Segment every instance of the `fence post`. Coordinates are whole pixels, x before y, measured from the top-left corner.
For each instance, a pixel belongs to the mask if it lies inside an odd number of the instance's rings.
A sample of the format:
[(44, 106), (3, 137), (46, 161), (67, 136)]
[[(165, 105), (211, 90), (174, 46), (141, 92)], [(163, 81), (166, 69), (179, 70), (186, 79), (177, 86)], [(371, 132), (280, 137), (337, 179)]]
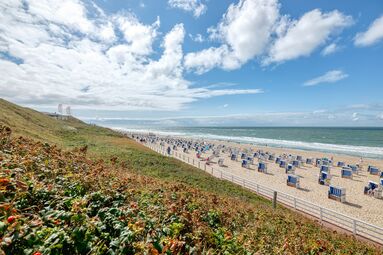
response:
[(257, 183), (256, 187), (256, 191), (259, 195), (259, 185)]
[(189, 157), (187, 157), (187, 162), (189, 165)]
[(193, 167), (195, 165), (195, 161), (193, 157)]
[(200, 160), (198, 163), (198, 167), (200, 170)]
[(206, 171), (206, 162), (204, 165), (204, 171)]
[(356, 229), (357, 225), (356, 227), (357, 222), (354, 218), (353, 220), (353, 234), (356, 235), (356, 233), (357, 227)]
[(220, 171), (220, 177), (222, 180), (222, 171)]
[(211, 169), (211, 175), (214, 175), (214, 170), (212, 166)]
[(297, 202), (296, 204), (296, 198), (294, 196), (294, 209), (296, 209), (297, 205), (296, 207)]
[(278, 192), (274, 191), (273, 196), (273, 203), (272, 204), (274, 210), (276, 208), (277, 198), (277, 193)]
[(320, 209), (320, 220), (323, 221), (323, 210), (321, 206)]

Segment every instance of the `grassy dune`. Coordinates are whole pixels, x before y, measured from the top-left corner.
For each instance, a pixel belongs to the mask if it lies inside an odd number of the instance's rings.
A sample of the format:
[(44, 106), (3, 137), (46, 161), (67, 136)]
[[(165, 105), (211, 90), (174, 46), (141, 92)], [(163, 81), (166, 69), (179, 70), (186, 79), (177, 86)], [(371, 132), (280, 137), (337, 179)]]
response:
[(0, 239), (2, 252), (8, 254), (33, 254), (37, 252), (46, 254), (254, 254), (382, 254), (381, 249), (323, 228), (316, 223), (282, 207), (272, 210), (270, 202), (236, 185), (210, 177), (206, 173), (176, 160), (159, 155), (111, 130), (89, 125), (75, 119), (57, 121), (35, 111), (17, 106), (0, 99), (0, 125), (10, 126), (14, 134), (10, 138), (6, 129), (2, 128), (0, 151)]

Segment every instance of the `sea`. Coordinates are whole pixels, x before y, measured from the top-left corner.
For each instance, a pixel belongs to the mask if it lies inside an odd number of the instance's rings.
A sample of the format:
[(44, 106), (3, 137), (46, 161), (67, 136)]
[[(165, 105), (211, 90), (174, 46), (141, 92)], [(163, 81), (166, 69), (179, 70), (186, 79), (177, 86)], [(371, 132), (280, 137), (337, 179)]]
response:
[(325, 152), (337, 154), (342, 154), (372, 158), (383, 159), (383, 127), (150, 127), (146, 126), (144, 127), (114, 126), (113, 128), (130, 132), (152, 132), (160, 135), (179, 136), (195, 138), (222, 140), (266, 146)]

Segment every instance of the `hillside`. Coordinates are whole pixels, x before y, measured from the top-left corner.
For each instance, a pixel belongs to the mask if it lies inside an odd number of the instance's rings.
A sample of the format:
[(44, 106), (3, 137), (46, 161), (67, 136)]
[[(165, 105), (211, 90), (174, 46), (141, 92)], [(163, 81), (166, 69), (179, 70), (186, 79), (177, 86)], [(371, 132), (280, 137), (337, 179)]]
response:
[(14, 134), (2, 126), (0, 137), (0, 238), (2, 250), (7, 254), (33, 254), (37, 252), (44, 254), (220, 254), (325, 254), (381, 254), (382, 250), (353, 238), (327, 230), (316, 223), (282, 207), (272, 210), (270, 202), (234, 184), (215, 179), (197, 169), (170, 158), (163, 157), (111, 130), (88, 125), (78, 120), (58, 121), (35, 111), (0, 100), (0, 125), (10, 126)]

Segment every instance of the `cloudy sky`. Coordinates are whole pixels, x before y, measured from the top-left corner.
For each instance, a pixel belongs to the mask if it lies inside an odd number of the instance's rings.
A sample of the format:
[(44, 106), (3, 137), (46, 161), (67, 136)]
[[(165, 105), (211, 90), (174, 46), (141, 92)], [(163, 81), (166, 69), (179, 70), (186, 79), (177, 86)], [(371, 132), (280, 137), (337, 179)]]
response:
[(282, 125), (383, 126), (383, 4), (381, 0), (326, 0), (318, 1), (296, 0), (155, 0), (14, 0), (10, 1), (0, 0), (0, 97), (19, 104), (46, 111), (55, 111), (59, 103), (72, 106), (74, 115), (88, 121), (96, 119), (169, 125)]

